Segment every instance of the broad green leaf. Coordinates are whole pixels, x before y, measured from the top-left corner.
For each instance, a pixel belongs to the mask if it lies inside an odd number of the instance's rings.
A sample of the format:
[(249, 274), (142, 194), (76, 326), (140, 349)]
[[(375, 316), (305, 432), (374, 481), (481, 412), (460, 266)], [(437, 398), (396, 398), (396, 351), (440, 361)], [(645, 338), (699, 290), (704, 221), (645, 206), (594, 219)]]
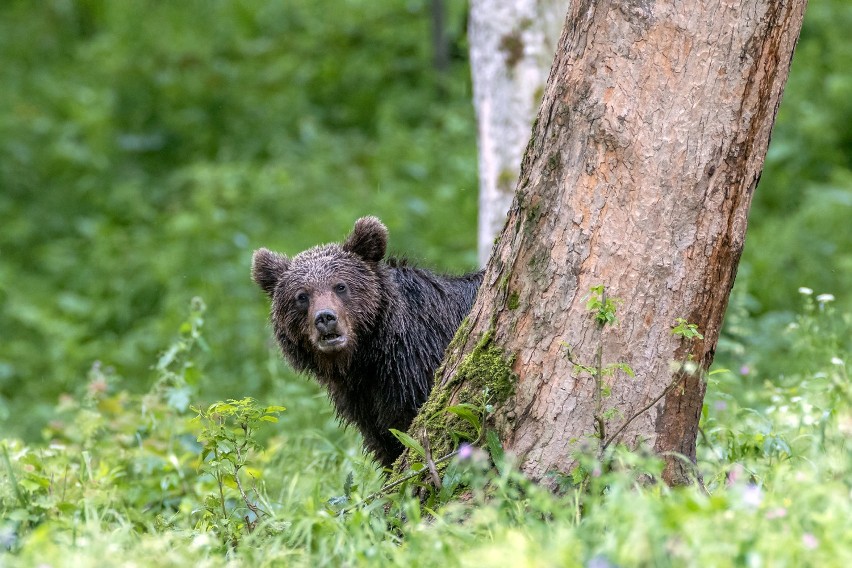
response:
[(475, 407), (472, 405), (464, 403), (466, 404), (457, 405), (446, 408), (446, 411), (450, 412), (458, 416), (472, 425), (475, 430), (479, 430), (481, 422), (478, 414), (474, 411)]
[(407, 433), (394, 429), (390, 429), (390, 431), (403, 445), (416, 453), (420, 456), (425, 458), (425, 451), (421, 444), (409, 435)]

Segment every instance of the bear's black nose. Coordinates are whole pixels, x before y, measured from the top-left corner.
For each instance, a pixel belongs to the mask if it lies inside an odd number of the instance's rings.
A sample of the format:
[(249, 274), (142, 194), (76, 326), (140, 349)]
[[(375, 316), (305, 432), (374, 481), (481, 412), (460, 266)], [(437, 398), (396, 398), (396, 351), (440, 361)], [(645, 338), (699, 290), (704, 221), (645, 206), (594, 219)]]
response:
[(315, 314), (315, 325), (318, 331), (323, 334), (333, 333), (336, 329), (337, 317), (334, 311), (325, 309), (327, 310), (321, 310)]

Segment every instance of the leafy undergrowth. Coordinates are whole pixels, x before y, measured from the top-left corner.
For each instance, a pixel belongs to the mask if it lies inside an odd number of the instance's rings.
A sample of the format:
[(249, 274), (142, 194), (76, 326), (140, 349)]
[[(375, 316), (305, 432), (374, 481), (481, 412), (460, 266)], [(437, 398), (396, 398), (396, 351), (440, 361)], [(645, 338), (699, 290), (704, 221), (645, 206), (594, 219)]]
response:
[(801, 373), (768, 381), (745, 398), (740, 396), (746, 369), (712, 374), (699, 439), (699, 472), (703, 482), (674, 490), (656, 482), (662, 463), (650, 455), (613, 448), (604, 462), (580, 455), (584, 475), (556, 479), (562, 489), (557, 496), (523, 479), (508, 456), (489, 454), (486, 448), (466, 447), (443, 472), (443, 491), (433, 493), (425, 478), (400, 486), (396, 492), (375, 497), (384, 479), (374, 465), (360, 453), (356, 436), (350, 432), (342, 438), (280, 429), (289, 411), (248, 399), (220, 402), (203, 409), (191, 407), (200, 373), (197, 362), (207, 348), (202, 337), (204, 304), (196, 299), (178, 337), (156, 362), (157, 381), (144, 396), (116, 390), (108, 368), (93, 367), (84, 396), (62, 398), (45, 430), (46, 444), (29, 446), (13, 439), (3, 440), (0, 470), (0, 566), (224, 565), (593, 566), (852, 566), (851, 502), (852, 460), (847, 441), (852, 429), (848, 371), (850, 317), (832, 312), (829, 297), (806, 298), (806, 308), (789, 330), (790, 357), (811, 361)]

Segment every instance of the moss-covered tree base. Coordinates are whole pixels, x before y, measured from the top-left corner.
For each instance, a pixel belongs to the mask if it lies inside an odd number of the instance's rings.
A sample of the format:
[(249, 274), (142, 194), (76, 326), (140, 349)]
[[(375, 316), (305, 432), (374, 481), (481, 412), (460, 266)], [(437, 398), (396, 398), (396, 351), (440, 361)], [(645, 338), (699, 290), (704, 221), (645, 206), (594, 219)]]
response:
[[(453, 452), (461, 441), (476, 441), (481, 433), (468, 421), (447, 410), (455, 406), (470, 405), (480, 412), (480, 429), (485, 427), (485, 420), (489, 410), (504, 403), (514, 394), (517, 376), (512, 368), (515, 358), (493, 343), (493, 328), (481, 334), (472, 350), (464, 356), (464, 348), (469, 339), (470, 325), (466, 319), (457, 332), (449, 347), (445, 362), (436, 372), (434, 389), (409, 429), (409, 434), (420, 441), (427, 435), (433, 461)], [(411, 462), (408, 451), (395, 462), (394, 469), (396, 476), (406, 470)], [(446, 370), (457, 367), (455, 372), (445, 383)]]

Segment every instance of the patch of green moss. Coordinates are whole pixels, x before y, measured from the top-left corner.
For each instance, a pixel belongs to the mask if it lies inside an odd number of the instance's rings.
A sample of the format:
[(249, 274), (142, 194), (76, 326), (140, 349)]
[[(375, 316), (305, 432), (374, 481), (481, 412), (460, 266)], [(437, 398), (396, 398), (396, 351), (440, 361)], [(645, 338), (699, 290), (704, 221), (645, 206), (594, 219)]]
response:
[(498, 285), (498, 290), (504, 293), (508, 291), (509, 281), (509, 276), (508, 274), (504, 274), (501, 278)]
[(500, 41), (499, 48), (504, 55), (506, 64), (509, 68), (514, 68), (520, 62), (524, 55), (524, 45), (520, 31), (515, 30), (511, 33), (503, 36)]
[(458, 348), (466, 343), (470, 332), (471, 324), (467, 315), (462, 321), (445, 352), (447, 355), (442, 363), (434, 373), (433, 378), (440, 377), (443, 373), (449, 354), (451, 354)]
[(527, 207), (525, 212), (526, 218), (526, 226), (530, 231), (541, 216), (542, 212), (542, 205), (540, 201), (534, 203)]
[(497, 186), (500, 191), (507, 192), (511, 192), (514, 188), (517, 182), (517, 175), (515, 171), (510, 169), (504, 169), (498, 174)]
[[(493, 343), (493, 329), (484, 333), (470, 353), (464, 356), (453, 379), (446, 385), (436, 387), (409, 429), (412, 436), (419, 437), (425, 429), (429, 437), (433, 458), (437, 459), (453, 451), (455, 443), (452, 433), (456, 432), (460, 438), (476, 439), (477, 433), (469, 423), (446, 411), (451, 399), (454, 395), (454, 404), (469, 403), (480, 407), (484, 404), (498, 405), (504, 402), (514, 393), (517, 377), (512, 368), (515, 355), (507, 356), (503, 349)], [(488, 393), (487, 400), (482, 396), (486, 389)], [(460, 338), (458, 332), (454, 341)]]
[(470, 332), (471, 324), (467, 315), (462, 321), (447, 349), (449, 351), (466, 343)]
[(466, 386), (472, 387), (475, 391), (480, 392), (487, 387), (491, 396), (490, 404), (500, 404), (506, 401), (514, 392), (517, 377), (512, 368), (515, 359), (514, 355), (506, 356), (502, 348), (492, 343), (493, 335), (493, 330), (489, 330), (483, 336), (471, 352), (463, 360), (459, 367), (454, 381), (464, 382)]
[(516, 310), (519, 306), (519, 294), (514, 290), (509, 296), (507, 303), (508, 310)]
[(546, 168), (549, 172), (553, 172), (559, 167), (560, 163), (560, 157), (558, 153), (553, 153), (548, 156), (547, 161), (547, 168)]

